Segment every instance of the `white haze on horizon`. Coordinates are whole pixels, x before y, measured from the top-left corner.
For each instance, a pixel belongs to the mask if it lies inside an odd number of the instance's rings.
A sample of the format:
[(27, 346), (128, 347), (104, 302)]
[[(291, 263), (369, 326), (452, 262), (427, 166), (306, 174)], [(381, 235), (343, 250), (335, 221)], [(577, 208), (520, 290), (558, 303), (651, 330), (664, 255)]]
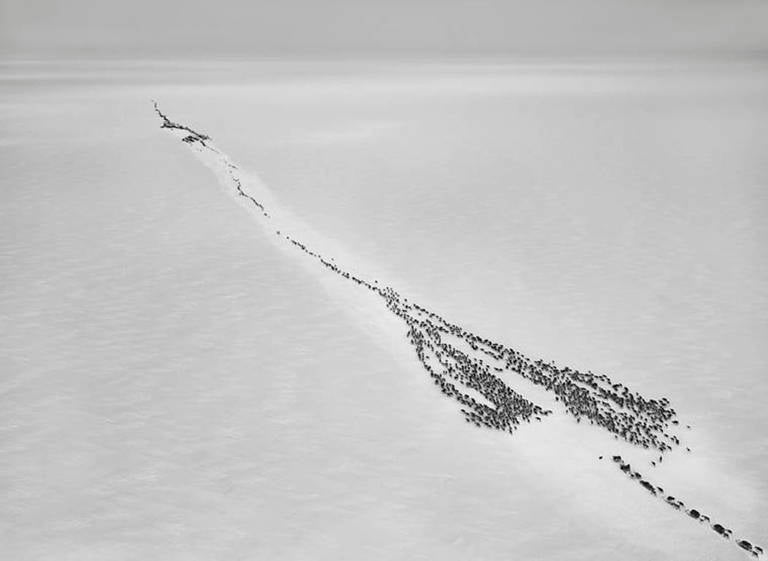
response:
[(679, 55), (698, 57), (744, 56), (764, 59), (768, 50), (768, 5), (758, 0), (678, 0), (575, 0), (528, 3), (522, 0), (418, 0), (381, 2), (377, 0), (281, 0), (198, 2), (139, 0), (128, 2), (87, 0), (0, 0), (0, 52), (8, 56), (34, 56), (38, 54), (78, 56), (141, 56), (145, 58), (231, 55), (241, 57), (280, 56), (504, 56), (569, 58), (574, 56), (621, 57)]

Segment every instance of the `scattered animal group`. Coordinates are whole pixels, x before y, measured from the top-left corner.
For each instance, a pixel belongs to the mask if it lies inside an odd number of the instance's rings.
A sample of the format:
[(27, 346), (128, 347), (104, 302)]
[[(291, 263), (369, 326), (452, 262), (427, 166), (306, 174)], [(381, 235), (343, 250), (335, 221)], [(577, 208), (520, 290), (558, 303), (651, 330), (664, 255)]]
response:
[[(662, 487), (654, 485), (645, 479), (638, 471), (634, 471), (629, 463), (625, 462), (620, 455), (616, 455), (611, 458), (622, 472), (626, 473), (629, 477), (636, 481), (653, 495), (663, 500), (671, 507), (677, 510), (684, 512), (691, 518), (709, 526), (713, 531), (725, 539), (731, 539), (733, 531), (725, 527), (718, 523), (712, 523), (710, 517), (693, 508), (687, 508), (683, 501), (675, 498), (674, 496), (666, 495)], [(735, 542), (739, 547), (748, 552), (757, 558), (764, 554), (764, 550), (759, 546), (755, 545), (744, 539), (736, 539)], [(601, 455), (599, 459), (603, 459)]]

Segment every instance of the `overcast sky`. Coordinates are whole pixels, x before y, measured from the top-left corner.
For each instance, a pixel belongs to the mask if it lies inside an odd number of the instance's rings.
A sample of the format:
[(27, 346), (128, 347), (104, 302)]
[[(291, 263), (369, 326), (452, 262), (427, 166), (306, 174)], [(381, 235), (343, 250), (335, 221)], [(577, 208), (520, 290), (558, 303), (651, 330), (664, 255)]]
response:
[(693, 54), (745, 54), (764, 57), (768, 51), (768, 0), (566, 0), (559, 2), (537, 0), (206, 0), (0, 0), (0, 52), (13, 55), (72, 53), (144, 55), (235, 55), (414, 54), (543, 56)]

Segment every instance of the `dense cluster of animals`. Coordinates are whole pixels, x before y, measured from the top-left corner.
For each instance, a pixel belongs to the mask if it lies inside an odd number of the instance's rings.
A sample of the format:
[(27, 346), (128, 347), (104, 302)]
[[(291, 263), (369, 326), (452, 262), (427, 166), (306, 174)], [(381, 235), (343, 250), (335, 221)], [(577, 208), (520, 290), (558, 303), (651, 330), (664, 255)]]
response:
[[(409, 301), (392, 288), (380, 286), (377, 280), (371, 282), (347, 271), (329, 259), (288, 234), (275, 229), (275, 234), (320, 263), (327, 269), (383, 298), (388, 309), (406, 323), (408, 339), (423, 367), (443, 394), (457, 402), (467, 423), (512, 433), (523, 423), (538, 421), (554, 412), (531, 402), (504, 382), (502, 374), (517, 375), (555, 394), (555, 399), (578, 422), (584, 421), (608, 431), (616, 438), (647, 449), (654, 449), (664, 453), (681, 444), (679, 437), (672, 432), (680, 424), (668, 398), (648, 399), (604, 375), (581, 371), (529, 358), (512, 348), (480, 336), (449, 322), (437, 314)], [(235, 165), (208, 143), (209, 137), (183, 125), (176, 124), (163, 114), (155, 103), (155, 110), (164, 123), (160, 127), (181, 131), (185, 143), (199, 145), (218, 154), (238, 196), (247, 200), (265, 217), (270, 217), (264, 206), (244, 190)], [(663, 494), (663, 490), (646, 481), (617, 455), (613, 460), (628, 474), (654, 495)], [(737, 540), (738, 546), (756, 556), (763, 554), (762, 549), (744, 540)], [(709, 518), (693, 509), (686, 511), (690, 517), (709, 523)], [(711, 528), (723, 537), (729, 538), (731, 531), (715, 523)], [(678, 510), (685, 506), (669, 495), (665, 501)]]
[(554, 412), (533, 403), (508, 386), (499, 375), (505, 372), (518, 375), (554, 393), (558, 402), (580, 423), (582, 419), (609, 431), (619, 438), (646, 448), (654, 448), (664, 452), (681, 443), (679, 438), (670, 432), (676, 422), (674, 410), (667, 399), (647, 399), (605, 376), (567, 368), (558, 368), (554, 364), (528, 358), (514, 349), (479, 336), (447, 321), (442, 317), (404, 298), (392, 288), (379, 286), (348, 272), (287, 234), (276, 232), (300, 250), (317, 259), (328, 269), (377, 294), (384, 299), (388, 308), (406, 323), (408, 338), (423, 366), (443, 394), (457, 401), (467, 421), (480, 426), (512, 432), (522, 423), (541, 420)]

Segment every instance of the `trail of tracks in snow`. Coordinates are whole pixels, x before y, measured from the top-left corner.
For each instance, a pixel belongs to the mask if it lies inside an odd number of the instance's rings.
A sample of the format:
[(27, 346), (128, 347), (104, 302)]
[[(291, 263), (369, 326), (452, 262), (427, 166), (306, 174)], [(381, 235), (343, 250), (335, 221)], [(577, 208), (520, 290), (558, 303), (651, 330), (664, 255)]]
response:
[[(384, 300), (386, 307), (406, 324), (408, 339), (423, 367), (443, 394), (457, 402), (467, 423), (513, 433), (524, 423), (539, 422), (555, 412), (534, 403), (506, 384), (501, 375), (518, 376), (553, 393), (562, 410), (581, 422), (595, 425), (613, 434), (615, 438), (646, 449), (654, 449), (663, 454), (682, 444), (675, 431), (680, 425), (675, 411), (667, 398), (647, 398), (602, 374), (581, 371), (530, 358), (510, 347), (472, 333), (404, 297), (394, 289), (353, 273), (280, 228), (263, 203), (248, 189), (237, 166), (213, 145), (210, 137), (191, 128), (171, 121), (154, 102), (155, 111), (162, 121), (161, 128), (167, 129), (215, 166), (225, 179), (228, 187), (265, 221), (284, 242), (313, 259), (329, 271), (364, 288)], [(663, 489), (647, 481), (618, 455), (614, 460), (621, 470), (668, 505), (709, 526), (712, 530), (725, 539), (730, 539), (732, 532), (695, 509), (685, 509), (683, 503), (671, 496), (664, 497)], [(734, 543), (755, 557), (762, 557), (763, 549), (740, 538)]]

